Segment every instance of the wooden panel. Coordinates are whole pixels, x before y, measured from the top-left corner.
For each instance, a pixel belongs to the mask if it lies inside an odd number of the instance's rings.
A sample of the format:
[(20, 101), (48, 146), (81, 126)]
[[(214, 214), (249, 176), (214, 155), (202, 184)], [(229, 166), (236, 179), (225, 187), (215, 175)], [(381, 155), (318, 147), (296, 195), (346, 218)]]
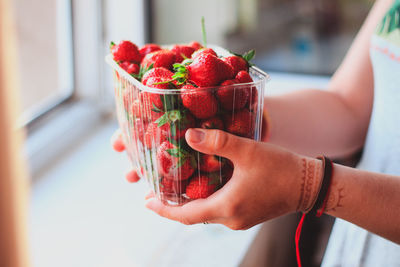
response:
[(28, 266), (26, 234), (27, 210), (27, 188), (28, 179), (26, 179), (25, 166), (21, 158), (23, 134), (21, 130), (17, 130), (16, 121), (17, 100), (16, 96), (18, 91), (16, 72), (16, 62), (17, 62), (15, 50), (14, 35), (15, 28), (12, 19), (11, 0), (1, 0), (0, 3), (0, 266), (9, 267), (19, 267)]

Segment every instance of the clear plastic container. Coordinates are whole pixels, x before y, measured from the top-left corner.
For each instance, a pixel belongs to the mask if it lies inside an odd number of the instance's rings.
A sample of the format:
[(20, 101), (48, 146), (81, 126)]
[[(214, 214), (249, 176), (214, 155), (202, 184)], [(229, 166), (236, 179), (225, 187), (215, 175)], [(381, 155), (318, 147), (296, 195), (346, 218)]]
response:
[[(212, 155), (205, 155), (191, 149), (185, 141), (184, 134), (188, 128), (220, 128), (231, 133), (256, 140), (260, 140), (261, 136), (263, 101), (264, 89), (269, 78), (267, 74), (255, 67), (251, 67), (249, 72), (254, 82), (250, 83), (206, 88), (186, 89), (156, 89), (145, 86), (126, 72), (108, 55), (105, 60), (113, 69), (116, 107), (119, 124), (122, 130), (127, 153), (133, 165), (142, 179), (146, 180), (157, 197), (165, 203), (171, 205), (181, 205), (193, 199), (206, 197), (223, 186), (232, 176), (234, 165), (227, 159)], [(196, 100), (191, 101), (190, 110), (183, 105), (182, 97), (186, 97)], [(208, 102), (196, 101), (206, 98)], [(213, 114), (212, 118), (206, 118)]]

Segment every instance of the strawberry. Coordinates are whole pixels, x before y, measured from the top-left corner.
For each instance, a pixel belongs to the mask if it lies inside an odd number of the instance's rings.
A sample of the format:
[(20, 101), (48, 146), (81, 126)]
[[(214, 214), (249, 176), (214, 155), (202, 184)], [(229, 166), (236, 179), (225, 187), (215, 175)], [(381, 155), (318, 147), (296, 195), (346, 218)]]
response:
[(248, 83), (253, 82), (253, 80), (250, 75), (247, 71), (239, 71), (236, 75), (235, 79), (239, 81), (241, 83)]
[(197, 57), (202, 54), (211, 54), (217, 57), (217, 54), (213, 49), (209, 48), (202, 48), (200, 49), (195, 51), (192, 55), (192, 59), (193, 59)]
[(140, 140), (143, 144), (144, 138), (144, 134), (146, 128), (146, 124), (140, 119), (138, 118), (133, 121), (133, 126), (131, 129), (131, 133), (134, 141)]
[(180, 63), (186, 58), (191, 58), (191, 56), (195, 50), (195, 49), (190, 46), (184, 45), (174, 45), (171, 49), (171, 51), (175, 53), (175, 61), (176, 63)]
[[(203, 119), (209, 118), (215, 115), (218, 109), (218, 103), (215, 97), (212, 92), (205, 90), (197, 89), (191, 85), (186, 85), (181, 88), (183, 92), (182, 91), (181, 97), (183, 105), (190, 110), (190, 111), (196, 118)], [(189, 90), (184, 91), (188, 88)]]
[(142, 60), (141, 64), (146, 67), (151, 66), (153, 63), (153, 68), (163, 67), (167, 69), (172, 69), (172, 65), (174, 64), (175, 60), (175, 53), (169, 50), (159, 50), (157, 51), (156, 51), (146, 55)]
[(117, 44), (111, 43), (111, 52), (115, 61), (125, 61), (139, 63), (141, 59), (141, 57), (138, 48), (136, 45), (129, 41), (121, 41), (121, 42)]
[[(258, 92), (256, 87), (255, 86), (251, 86), (253, 87), (248, 88), (250, 100), (249, 98), (249, 106), (250, 110), (254, 110), (255, 106), (257, 105), (258, 97)], [(236, 79), (241, 83), (248, 83), (253, 82), (253, 80), (248, 72), (244, 71), (239, 71), (236, 76), (235, 79)]]
[(167, 140), (168, 133), (163, 129), (159, 127), (158, 127), (157, 123), (154, 122), (149, 124), (144, 135), (144, 145), (149, 149), (153, 147), (154, 143), (156, 148), (158, 146), (162, 143)]
[(222, 60), (231, 66), (232, 66), (233, 69), (235, 74), (242, 70), (247, 71), (248, 71), (248, 62), (244, 59), (241, 57), (233, 55), (234, 56), (230, 56), (222, 58)]
[(212, 172), (221, 171), (221, 170), (225, 164), (225, 160), (222, 158), (218, 156), (205, 154), (201, 154), (200, 157), (199, 167), (201, 171), (208, 172)]
[(211, 118), (203, 120), (200, 123), (200, 127), (206, 129), (217, 129), (224, 130), (224, 125), (222, 121), (219, 117), (216, 116)]
[(200, 87), (208, 87), (218, 85), (221, 81), (233, 78), (233, 71), (232, 67), (215, 56), (210, 54), (202, 54), (194, 58), (191, 64), (187, 66), (188, 79), (193, 82)]
[(131, 110), (131, 105), (133, 104), (134, 100), (134, 92), (131, 90), (127, 88), (125, 88), (122, 94), (123, 102), (124, 107), (126, 112), (130, 112)]
[(193, 42), (189, 43), (190, 48), (191, 47), (196, 51), (204, 47), (200, 44), (200, 43), (196, 41), (191, 41)]
[(159, 109), (154, 106), (153, 105), (151, 101), (150, 103), (149, 94), (151, 93), (144, 92), (140, 94), (139, 98), (134, 100), (131, 106), (131, 108), (133, 116), (140, 118), (144, 118), (148, 121), (153, 121), (157, 119), (163, 115), (163, 111)]
[(138, 74), (140, 70), (139, 64), (138, 66), (136, 63), (132, 63), (127, 61), (125, 61), (120, 64), (120, 65), (124, 70), (130, 74)]
[(158, 168), (160, 173), (164, 178), (173, 180), (177, 181), (184, 180), (188, 179), (194, 172), (197, 167), (197, 164), (193, 156), (188, 152), (183, 149), (176, 146), (168, 141), (164, 141), (159, 147), (157, 153)]
[(169, 137), (172, 139), (177, 140), (185, 136), (186, 131), (190, 128), (195, 127), (195, 120), (191, 114), (182, 110), (172, 110), (164, 113), (160, 118), (155, 121), (158, 125), (158, 127), (161, 127), (164, 131), (168, 133)]
[(162, 49), (161, 48), (159, 45), (150, 43), (148, 44), (146, 44), (139, 49), (139, 52), (142, 58), (143, 58), (148, 54)]
[(222, 60), (231, 65), (234, 70), (235, 76), (240, 70), (248, 71), (250, 65), (253, 65), (249, 62), (254, 58), (255, 54), (255, 50), (251, 50), (242, 55), (233, 53), (234, 55), (222, 58)]
[(213, 194), (218, 188), (219, 184), (220, 184), (219, 179), (213, 178), (205, 175), (201, 175), (193, 178), (189, 183), (186, 188), (186, 195), (191, 199), (195, 199), (206, 198)]
[(178, 195), (180, 195), (184, 193), (186, 189), (187, 183), (188, 185), (188, 180), (180, 180), (178, 181), (170, 179), (167, 179), (163, 177), (160, 181), (160, 191), (165, 194)]
[(172, 77), (174, 73), (171, 71), (163, 67), (157, 67), (151, 69), (144, 74), (141, 81), (144, 85), (147, 85), (147, 80), (150, 78), (156, 77), (169, 80), (173, 78)]
[[(163, 95), (161, 94), (145, 92), (143, 95), (144, 104), (151, 107), (155, 106), (155, 107), (159, 109), (163, 109), (164, 105), (163, 104), (162, 97)], [(168, 89), (172, 87), (169, 83), (165, 83), (159, 84), (160, 82), (164, 82), (169, 80), (164, 78), (158, 77), (152, 77), (148, 79), (147, 80), (146, 85), (153, 88), (162, 89)]]
[(244, 137), (251, 137), (254, 135), (254, 131), (253, 114), (246, 109), (243, 109), (238, 111), (231, 114), (226, 114), (225, 119), (225, 129), (229, 132), (236, 135)]
[(216, 95), (222, 107), (227, 110), (237, 110), (241, 109), (245, 106), (248, 101), (249, 97), (249, 91), (247, 87), (239, 87), (241, 86), (234, 87), (229, 85), (239, 84), (239, 81), (235, 80), (227, 80), (221, 83), (221, 86), (231, 86), (225, 88), (223, 87), (216, 91)]

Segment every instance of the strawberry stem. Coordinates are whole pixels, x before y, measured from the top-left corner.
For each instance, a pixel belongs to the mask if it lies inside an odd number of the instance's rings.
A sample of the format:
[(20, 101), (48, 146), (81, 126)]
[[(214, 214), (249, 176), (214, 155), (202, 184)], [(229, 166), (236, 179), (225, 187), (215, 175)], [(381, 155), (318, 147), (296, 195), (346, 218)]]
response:
[(202, 31), (203, 43), (204, 47), (207, 47), (206, 29), (205, 28), (205, 19), (203, 15), (201, 19)]

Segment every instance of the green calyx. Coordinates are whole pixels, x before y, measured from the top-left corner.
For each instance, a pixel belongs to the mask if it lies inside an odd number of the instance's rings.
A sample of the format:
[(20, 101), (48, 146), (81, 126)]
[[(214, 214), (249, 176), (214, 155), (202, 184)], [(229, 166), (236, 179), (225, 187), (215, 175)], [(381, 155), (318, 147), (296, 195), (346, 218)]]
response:
[(184, 114), (182, 114), (182, 111), (178, 110), (172, 110), (164, 113), (163, 116), (162, 116), (155, 121), (156, 122), (158, 127), (161, 127), (167, 123), (171, 123), (175, 124), (176, 123), (184, 118)]
[(188, 78), (188, 71), (186, 67), (187, 65), (191, 64), (192, 60), (186, 59), (186, 60), (185, 64), (175, 63), (173, 66), (175, 73), (172, 77), (173, 81), (176, 81), (177, 84), (180, 85), (184, 84), (187, 80)]
[(243, 55), (230, 51), (228, 51), (232, 54), (239, 57), (243, 58), (247, 62), (249, 66), (253, 66), (255, 65), (250, 62), (255, 56), (256, 52), (253, 48), (252, 50), (249, 51), (244, 53)]
[(109, 49), (110, 47), (110, 50), (116, 45), (112, 40), (110, 43)]
[(140, 69), (138, 74), (129, 74), (138, 80), (141, 81), (143, 77), (143, 76), (145, 73), (153, 68), (154, 64), (151, 64), (151, 65), (147, 67), (148, 66), (142, 67), (144, 66), (140, 66)]

